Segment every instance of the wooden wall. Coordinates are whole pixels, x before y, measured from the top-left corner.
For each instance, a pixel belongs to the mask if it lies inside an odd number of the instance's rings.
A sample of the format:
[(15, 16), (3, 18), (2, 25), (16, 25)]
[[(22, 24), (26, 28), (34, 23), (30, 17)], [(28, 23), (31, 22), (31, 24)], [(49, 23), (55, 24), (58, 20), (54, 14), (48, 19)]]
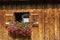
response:
[[(26, 9), (12, 10), (4, 10), (6, 9), (0, 10), (0, 40), (13, 40), (8, 34), (8, 33), (5, 27), (5, 23), (8, 19), (12, 19), (10, 20), (14, 21), (14, 16), (10, 17), (9, 17), (4, 14), (9, 14), (7, 13), (12, 14), (15, 12), (30, 12), (30, 20), (33, 20), (31, 18), (33, 17), (31, 15), (36, 13), (37, 14), (39, 15), (38, 20), (39, 24), (38, 27), (32, 27), (32, 31), (31, 40), (60, 40), (60, 8), (52, 8), (54, 9), (50, 8), (46, 8), (44, 9)], [(20, 39), (15, 39), (18, 40)], [(1, 18), (2, 18), (2, 19), (1, 20)]]

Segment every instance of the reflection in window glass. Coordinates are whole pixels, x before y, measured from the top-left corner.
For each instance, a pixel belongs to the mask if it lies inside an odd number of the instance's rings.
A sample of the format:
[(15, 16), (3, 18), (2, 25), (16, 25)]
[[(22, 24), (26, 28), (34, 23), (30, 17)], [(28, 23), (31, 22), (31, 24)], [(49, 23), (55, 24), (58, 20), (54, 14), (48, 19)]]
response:
[(23, 22), (29, 22), (29, 18), (23, 18)]

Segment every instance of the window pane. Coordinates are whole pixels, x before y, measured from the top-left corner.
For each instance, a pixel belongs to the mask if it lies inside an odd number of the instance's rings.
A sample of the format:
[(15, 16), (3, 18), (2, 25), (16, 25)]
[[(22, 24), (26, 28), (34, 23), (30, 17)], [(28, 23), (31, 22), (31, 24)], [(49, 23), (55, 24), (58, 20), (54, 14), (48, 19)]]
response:
[(29, 22), (29, 18), (23, 18), (23, 22)]

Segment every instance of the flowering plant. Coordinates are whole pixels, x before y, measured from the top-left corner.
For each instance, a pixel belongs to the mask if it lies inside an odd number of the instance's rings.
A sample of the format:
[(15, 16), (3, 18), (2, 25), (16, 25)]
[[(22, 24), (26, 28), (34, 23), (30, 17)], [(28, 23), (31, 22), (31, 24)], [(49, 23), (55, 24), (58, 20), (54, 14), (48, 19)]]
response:
[(18, 22), (12, 25), (8, 25), (7, 28), (8, 32), (11, 34), (15, 34), (17, 37), (17, 35), (20, 36), (30, 36), (32, 31), (31, 30), (31, 25), (28, 23), (20, 23)]

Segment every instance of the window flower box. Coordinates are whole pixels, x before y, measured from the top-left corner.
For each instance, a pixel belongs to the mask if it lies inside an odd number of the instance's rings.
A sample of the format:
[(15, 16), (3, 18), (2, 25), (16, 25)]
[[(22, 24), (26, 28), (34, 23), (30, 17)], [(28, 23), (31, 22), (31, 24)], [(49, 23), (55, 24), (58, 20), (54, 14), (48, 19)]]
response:
[(15, 37), (27, 37), (31, 36), (31, 31), (32, 33), (31, 29), (31, 25), (28, 23), (21, 23), (17, 22), (12, 25), (12, 22), (11, 24), (6, 26), (7, 29), (10, 36)]

